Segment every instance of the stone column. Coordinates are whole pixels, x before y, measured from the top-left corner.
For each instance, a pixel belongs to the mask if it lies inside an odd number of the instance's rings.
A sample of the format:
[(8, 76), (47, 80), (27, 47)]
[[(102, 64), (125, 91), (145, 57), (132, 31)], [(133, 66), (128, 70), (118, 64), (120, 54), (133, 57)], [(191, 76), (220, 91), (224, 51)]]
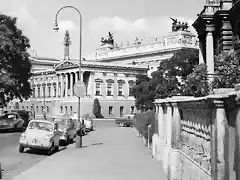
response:
[(90, 72), (89, 86), (89, 93), (90, 97), (94, 97), (95, 93), (94, 95), (94, 91), (95, 87), (94, 88), (95, 84), (94, 77), (95, 73), (94, 72)]
[(236, 179), (240, 179), (240, 99), (239, 97), (235, 100), (237, 100), (237, 112), (236, 119), (235, 123), (236, 121), (235, 130), (235, 139), (236, 137), (235, 144), (235, 149), (234, 166), (234, 170), (236, 173)]
[(63, 98), (63, 94), (64, 84), (64, 80), (63, 82), (64, 78), (63, 80), (63, 74), (61, 74), (61, 90), (60, 94), (61, 92), (60, 97)]
[(213, 79), (212, 74), (214, 74), (214, 45), (213, 36), (214, 26), (207, 26), (206, 32), (207, 30), (206, 45), (206, 63), (208, 71), (208, 74), (210, 74), (210, 79), (208, 80), (212, 81)]
[(216, 180), (225, 180), (229, 179), (229, 171), (228, 167), (229, 161), (229, 128), (228, 121), (226, 115), (226, 113), (224, 107), (223, 99), (218, 99), (214, 100), (215, 107), (213, 119), (214, 127), (212, 131), (212, 155), (211, 153), (212, 172), (213, 178), (214, 176)]
[(75, 83), (79, 80), (78, 76), (78, 72), (75, 72)]
[(129, 96), (129, 87), (128, 78), (126, 78), (124, 85), (124, 89), (123, 90), (124, 92), (123, 93), (125, 98), (128, 98)]
[(74, 74), (70, 73), (70, 95), (72, 98), (73, 94), (73, 75)]
[(53, 99), (54, 95), (54, 89), (53, 80), (51, 83), (51, 96)]
[(164, 130), (163, 132), (164, 126), (163, 112), (163, 108), (161, 104), (157, 105), (159, 106), (158, 109), (158, 130), (160, 139), (163, 140), (164, 138)]
[(173, 132), (174, 137), (172, 139), (173, 141), (172, 142), (173, 148), (178, 149), (181, 147), (181, 119), (178, 105), (176, 104), (178, 103), (172, 103), (174, 109), (173, 110), (173, 119), (174, 125), (173, 123), (174, 130), (174, 134)]
[(171, 162), (171, 158), (170, 154), (172, 145), (172, 108), (170, 103), (166, 103), (167, 107), (167, 113), (165, 117), (165, 127), (164, 127), (166, 131), (165, 132), (165, 143), (163, 159), (163, 167), (164, 171), (168, 178), (170, 178), (171, 171), (170, 170)]
[(68, 73), (66, 73), (65, 76), (65, 97), (68, 97)]
[(117, 76), (118, 76), (117, 73), (114, 73), (114, 77), (113, 90), (113, 97), (116, 98), (118, 97), (118, 84), (117, 79), (118, 81)]
[(200, 37), (199, 40), (199, 64), (205, 63), (204, 60), (204, 50), (205, 52), (204, 48), (203, 43), (204, 42), (200, 41)]
[(56, 83), (56, 96), (58, 99), (59, 89), (59, 75), (57, 73), (57, 77), (56, 80), (57, 78)]

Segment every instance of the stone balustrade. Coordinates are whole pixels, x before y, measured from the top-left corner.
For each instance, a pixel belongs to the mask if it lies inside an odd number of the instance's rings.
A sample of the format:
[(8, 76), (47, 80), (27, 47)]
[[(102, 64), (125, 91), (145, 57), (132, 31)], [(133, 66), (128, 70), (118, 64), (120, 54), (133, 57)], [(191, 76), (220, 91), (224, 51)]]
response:
[(162, 161), (164, 170), (168, 178), (172, 180), (205, 180), (209, 179), (220, 180), (225, 180), (229, 179), (234, 180), (240, 179), (240, 164), (239, 149), (240, 139), (239, 141), (240, 130), (238, 127), (240, 123), (240, 107), (237, 96), (240, 96), (240, 91), (232, 91), (234, 92), (208, 96), (200, 98), (186, 97), (176, 97), (164, 99), (158, 99), (155, 101), (156, 111), (158, 119), (158, 133), (153, 135), (152, 149), (153, 157), (158, 160)]

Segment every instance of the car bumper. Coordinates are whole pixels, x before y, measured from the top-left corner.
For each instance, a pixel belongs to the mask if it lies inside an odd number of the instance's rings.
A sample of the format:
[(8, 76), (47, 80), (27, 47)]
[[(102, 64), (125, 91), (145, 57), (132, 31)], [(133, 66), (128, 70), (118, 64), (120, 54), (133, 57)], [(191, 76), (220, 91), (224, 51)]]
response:
[(51, 142), (47, 143), (39, 143), (35, 144), (24, 142), (19, 142), (19, 145), (25, 148), (41, 149), (49, 149), (50, 148), (52, 143)]
[(63, 135), (61, 136), (60, 137), (60, 141), (67, 141), (67, 135)]
[(0, 127), (0, 131), (4, 131), (13, 130), (16, 128), (12, 127)]

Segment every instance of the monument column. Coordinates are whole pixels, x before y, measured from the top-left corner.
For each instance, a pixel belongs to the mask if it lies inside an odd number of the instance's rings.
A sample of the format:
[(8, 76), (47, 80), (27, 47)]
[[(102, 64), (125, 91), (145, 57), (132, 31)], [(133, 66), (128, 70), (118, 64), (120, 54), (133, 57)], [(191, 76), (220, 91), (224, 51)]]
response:
[(206, 45), (206, 63), (208, 71), (209, 76), (210, 74), (210, 79), (208, 80), (212, 81), (213, 79), (212, 77), (214, 73), (214, 48), (213, 31), (215, 30), (214, 25), (207, 25), (206, 32), (207, 30)]
[(74, 74), (70, 73), (70, 95), (72, 98), (73, 94), (73, 75)]

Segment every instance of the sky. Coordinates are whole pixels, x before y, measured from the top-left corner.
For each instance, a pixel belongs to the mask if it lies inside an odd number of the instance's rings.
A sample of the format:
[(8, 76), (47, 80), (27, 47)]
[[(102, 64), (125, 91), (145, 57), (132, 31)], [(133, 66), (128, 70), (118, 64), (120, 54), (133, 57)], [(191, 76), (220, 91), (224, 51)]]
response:
[(62, 7), (67, 5), (71, 5), (79, 9), (82, 15), (82, 56), (88, 59), (89, 55), (95, 52), (100, 46), (101, 37), (107, 37), (109, 31), (111, 31), (117, 44), (132, 42), (137, 37), (140, 39), (150, 37), (167, 35), (171, 30), (171, 21), (170, 17), (178, 18), (191, 24), (196, 20), (197, 14), (201, 12), (206, 0), (130, 0), (40, 0), (1, 0), (0, 13), (16, 17), (18, 18), (18, 28), (22, 29), (23, 33), (30, 39), (31, 49), (36, 51), (38, 57), (45, 57), (63, 59), (64, 49), (63, 44), (65, 31), (69, 30), (70, 36), (72, 43), (70, 47), (70, 59), (77, 59), (79, 54), (79, 15), (72, 9), (65, 9), (60, 12), (58, 16), (59, 30), (58, 32), (53, 31), (53, 25), (57, 11)]

